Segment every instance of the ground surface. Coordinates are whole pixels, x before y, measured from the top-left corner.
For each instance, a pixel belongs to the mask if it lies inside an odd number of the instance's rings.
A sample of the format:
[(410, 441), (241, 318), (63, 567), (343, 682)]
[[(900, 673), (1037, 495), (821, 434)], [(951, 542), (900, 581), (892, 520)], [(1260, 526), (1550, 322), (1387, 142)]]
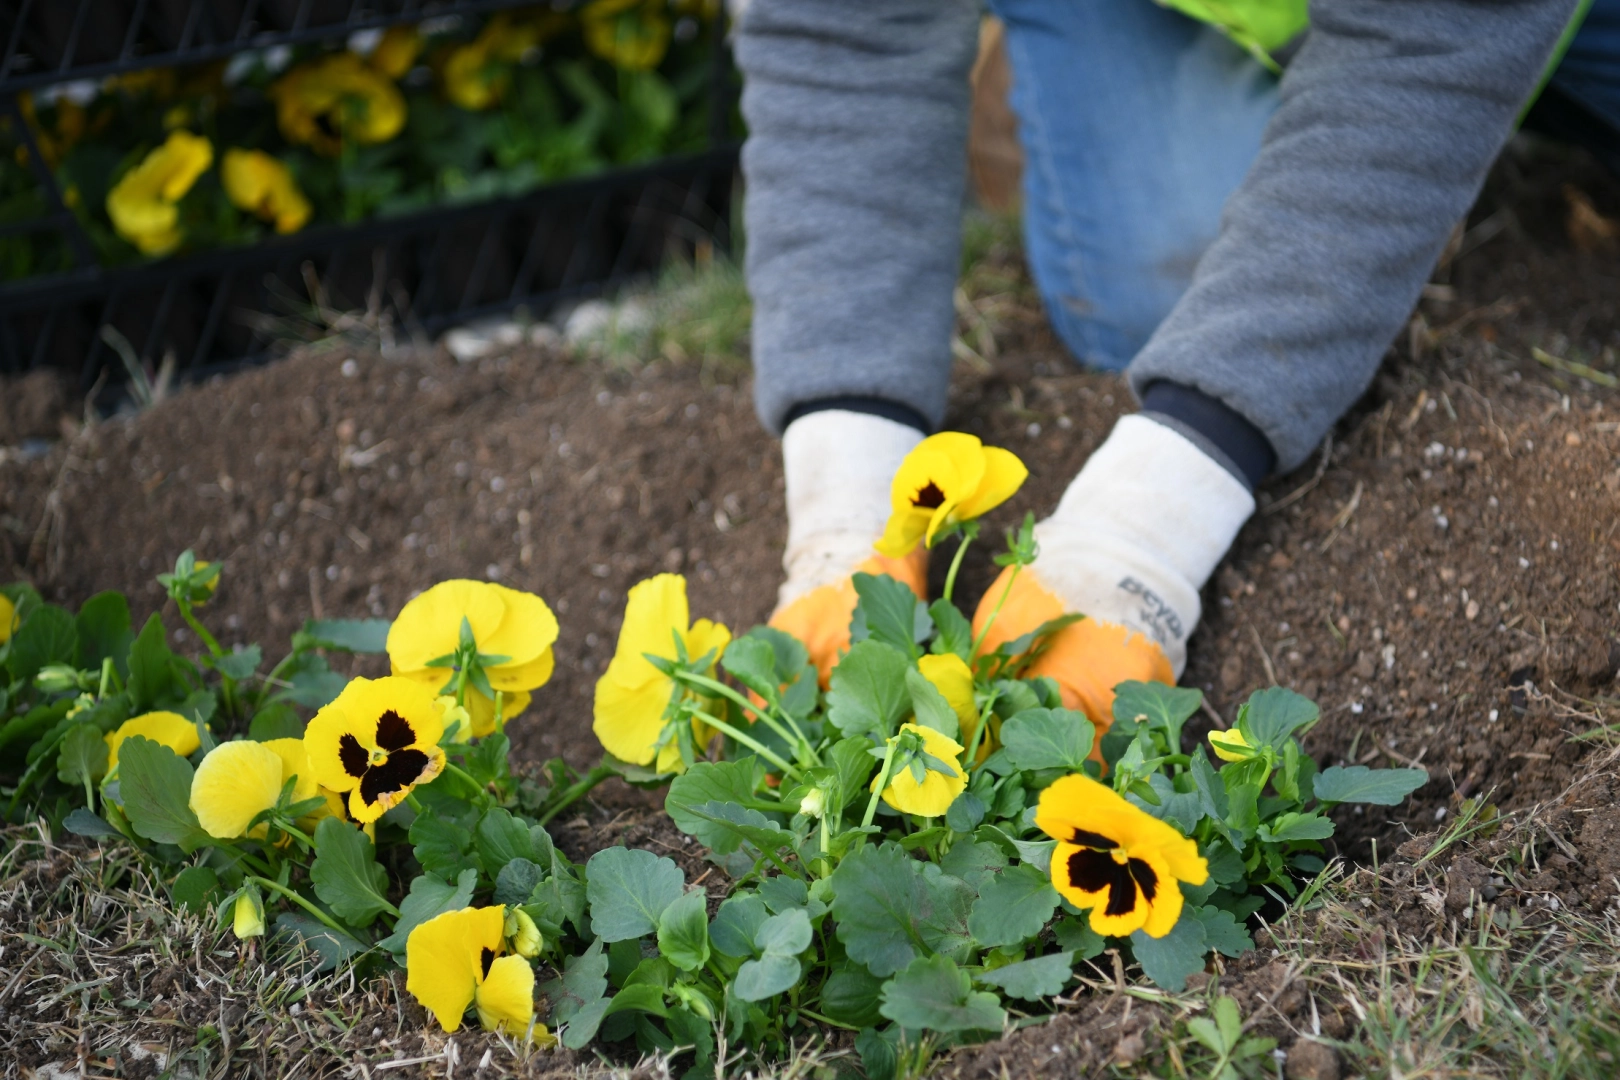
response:
[[(226, 563), (224, 583), (207, 612), (225, 640), (277, 645), (308, 616), (390, 616), (415, 592), (444, 577), (488, 577), (544, 595), (563, 623), (556, 676), (510, 729), (519, 755), (591, 764), (600, 751), (590, 733), (592, 685), (611, 655), (626, 588), (660, 569), (688, 575), (693, 612), (743, 628), (768, 616), (784, 530), (779, 459), (753, 417), (745, 372), (665, 360), (627, 369), (532, 349), (460, 366), (444, 355), (309, 354), (183, 393), (133, 418), (102, 423), (47, 453), (13, 451), (0, 458), (0, 580), (26, 576), (53, 599), (74, 605), (101, 588), (127, 589), (141, 617), (163, 598), (151, 579), (185, 547)], [(1620, 256), (1572, 224), (1564, 182), (1573, 179), (1599, 214), (1620, 215), (1620, 190), (1590, 172), (1502, 170), (1472, 221), (1474, 225), (1364, 399), (1305, 467), (1264, 487), (1261, 508), (1208, 590), (1186, 677), (1226, 721), (1249, 691), (1279, 681), (1321, 701), (1325, 719), (1305, 742), (1319, 763), (1423, 764), (1434, 779), (1404, 806), (1344, 820), (1339, 852), (1360, 863), (1452, 822), (1468, 795), (1520, 812), (1557, 799), (1607, 752), (1603, 737), (1572, 742), (1614, 711), (1620, 639), (1620, 394), (1568, 373), (1566, 360), (1620, 372)], [(1015, 450), (1031, 467), (1031, 482), (987, 523), (992, 537), (1030, 510), (1044, 514), (1131, 399), (1119, 377), (1076, 372), (1042, 322), (1015, 267), (1003, 263), (971, 281), (963, 338), (980, 356), (958, 364), (949, 425)], [(1598, 919), (1614, 899), (1619, 860), (1613, 791), (1593, 780), (1529, 846), (1540, 892)], [(1074, 1070), (1133, 1055), (1115, 1047), (1159, 1011), (1109, 1019), (1114, 997), (1001, 1047), (952, 1060), (960, 1076), (1041, 1075), (1058, 1059), (1022, 1045), (1059, 1046)], [(620, 786), (561, 830), (582, 845), (630, 840), (665, 852), (679, 840), (646, 818), (647, 798)], [(1426, 886), (1414, 870), (1388, 906), (1456, 931), (1455, 910), (1418, 902)], [(981, 591), (992, 573), (988, 548), (968, 555), (965, 595)], [(12, 422), (42, 436), (63, 420), (32, 415)], [(1279, 994), (1277, 969), (1241, 976)], [(1570, 865), (1541, 865), (1537, 842)]]

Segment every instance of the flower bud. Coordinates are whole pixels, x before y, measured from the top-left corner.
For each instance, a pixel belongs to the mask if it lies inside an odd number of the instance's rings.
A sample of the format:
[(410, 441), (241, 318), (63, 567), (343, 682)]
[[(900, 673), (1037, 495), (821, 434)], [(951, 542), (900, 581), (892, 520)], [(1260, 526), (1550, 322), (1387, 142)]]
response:
[(440, 711), (446, 733), (454, 743), (465, 743), (469, 741), (472, 733), (472, 721), (468, 710), (463, 706), (457, 704), (454, 695), (442, 695), (435, 698), (435, 707)]
[(826, 793), (821, 787), (813, 787), (801, 797), (798, 812), (805, 816), (816, 819), (821, 819), (826, 811)]
[(242, 892), (235, 900), (233, 929), (236, 936), (243, 940), (264, 935), (266, 929), (264, 908), (256, 890), (250, 888)]
[(56, 693), (81, 688), (80, 674), (73, 666), (66, 664), (48, 664), (41, 669), (35, 677), (35, 684), (38, 689), (47, 693)]
[(539, 954), (543, 946), (543, 938), (538, 928), (530, 916), (519, 907), (508, 908), (505, 924), (504, 934), (510, 941), (513, 952), (525, 958), (532, 958)]

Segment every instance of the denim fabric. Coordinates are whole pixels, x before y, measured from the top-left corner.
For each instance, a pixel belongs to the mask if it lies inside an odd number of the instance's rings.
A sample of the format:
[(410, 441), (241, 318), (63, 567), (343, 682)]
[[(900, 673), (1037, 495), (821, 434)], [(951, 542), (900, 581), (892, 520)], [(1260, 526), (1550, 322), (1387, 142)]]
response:
[[(1087, 365), (1114, 371), (1125, 367), (1188, 288), (1195, 266), (1218, 232), (1223, 208), (1259, 154), (1263, 132), (1279, 102), (1279, 80), (1217, 30), (1152, 3), (1113, 0), (991, 0), (1004, 24), (1013, 77), (1012, 100), (1026, 157), (1024, 213), (1028, 256), (1051, 322), (1072, 353)], [(1620, 0), (1596, 0), (1553, 81), (1620, 128)]]

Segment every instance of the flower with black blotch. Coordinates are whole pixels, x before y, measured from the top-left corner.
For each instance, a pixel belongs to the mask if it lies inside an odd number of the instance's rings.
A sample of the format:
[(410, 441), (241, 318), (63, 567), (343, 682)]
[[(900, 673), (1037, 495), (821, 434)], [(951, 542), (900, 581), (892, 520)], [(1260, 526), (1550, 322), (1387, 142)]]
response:
[[(650, 655), (670, 662), (697, 663), (707, 656), (706, 675), (732, 638), (728, 627), (702, 618), (691, 624), (684, 576), (661, 574), (637, 584), (630, 591), (614, 657), (596, 686), (593, 730), (606, 750), (623, 761), (642, 766), (653, 765), (658, 773), (680, 772), (685, 768), (677, 740), (664, 741), (667, 714), (678, 691), (675, 680), (648, 659)], [(701, 751), (713, 734), (694, 717), (691, 725), (694, 743)]]
[[(505, 907), (495, 906), (447, 911), (413, 928), (407, 939), (407, 988), (449, 1034), (459, 1030), (468, 1007), (474, 1006), (481, 1025), (486, 1031), (500, 1030), (522, 1039), (533, 1020), (534, 972), (527, 960), (520, 955), (501, 955), (504, 947)], [(534, 1041), (544, 1046), (555, 1042), (543, 1024), (535, 1024)]]
[(891, 512), (883, 535), (874, 547), (880, 554), (896, 559), (910, 554), (920, 541), (931, 548), (937, 538), (961, 524), (976, 519), (1010, 498), (1029, 475), (1022, 461), (1008, 450), (984, 445), (976, 436), (958, 432), (942, 432), (924, 439), (903, 459), (891, 485)]
[(318, 784), (345, 795), (350, 816), (361, 824), (373, 822), (404, 799), (416, 785), (428, 783), (441, 773), (446, 763), (446, 753), (437, 745), (443, 734), (443, 723), (432, 692), (413, 680), (392, 676), (377, 679), (355, 678), (308, 723), (303, 743)]
[(389, 629), (386, 645), (393, 674), (417, 683), (437, 695), (460, 696), (469, 716), (472, 736), (482, 737), (496, 730), (494, 693), (502, 694), (502, 722), (524, 711), (531, 699), (531, 692), (549, 681), (555, 666), (553, 648), (559, 629), (556, 617), (540, 596), (488, 582), (458, 579), (440, 582), (407, 602)]
[(1104, 936), (1127, 936), (1139, 929), (1155, 939), (1171, 932), (1184, 908), (1180, 882), (1202, 886), (1208, 879), (1207, 861), (1198, 854), (1196, 843), (1171, 826), (1135, 806), (1107, 786), (1079, 773), (1061, 778), (1042, 792), (1035, 817), (1036, 825), (1057, 841), (1049, 865), (1055, 889), (1074, 906), (1090, 910), (1091, 929)]
[(403, 128), (406, 116), (406, 101), (392, 81), (350, 52), (340, 52), (309, 62), (290, 71), (270, 87), (269, 95), (276, 105), (278, 126), (289, 142), (307, 145), (327, 156), (337, 156), (347, 141), (356, 144), (377, 144), (393, 139)]
[[(958, 761), (965, 748), (936, 729), (908, 723), (901, 726), (899, 733), (888, 740), (892, 759), (888, 783), (882, 793), (883, 801), (896, 811), (926, 817), (942, 816), (966, 787), (967, 777)], [(881, 770), (870, 785), (875, 791), (882, 776)]]
[(177, 713), (162, 710), (146, 713), (123, 722), (118, 728), (104, 736), (109, 751), (108, 774), (112, 773), (118, 766), (119, 748), (127, 738), (138, 735), (168, 747), (181, 757), (188, 757), (200, 747), (200, 737), (193, 721)]

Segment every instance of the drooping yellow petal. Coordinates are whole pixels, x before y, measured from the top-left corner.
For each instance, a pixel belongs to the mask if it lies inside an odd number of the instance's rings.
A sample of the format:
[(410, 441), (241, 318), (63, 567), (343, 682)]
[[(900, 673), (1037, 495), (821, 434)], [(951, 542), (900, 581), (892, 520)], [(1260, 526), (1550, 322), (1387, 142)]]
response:
[(954, 653), (923, 656), (918, 662), (919, 671), (942, 695), (955, 713), (964, 733), (970, 732), (977, 723), (978, 713), (975, 703), (972, 671), (961, 657)]
[(1017, 492), (1028, 477), (1028, 469), (1016, 455), (1000, 447), (984, 446), (982, 450), (984, 463), (984, 472), (975, 490), (961, 500), (956, 509), (956, 516), (961, 520), (971, 520), (982, 516), (1001, 504)]
[(498, 907), (468, 908), (443, 913), (415, 927), (407, 938), (407, 989), (431, 1013), (445, 1031), (453, 1033), (458, 1030), (483, 978), (482, 955), (484, 950), (498, 952), (502, 946), (504, 908)]
[(195, 724), (189, 719), (176, 713), (167, 711), (154, 711), (127, 720), (116, 730), (104, 736), (109, 749), (108, 771), (117, 768), (119, 748), (125, 739), (138, 735), (167, 746), (182, 757), (188, 757), (200, 747), (200, 739)]
[(137, 247), (143, 254), (156, 255), (166, 254), (180, 244), (178, 202), (212, 163), (213, 151), (209, 140), (182, 130), (171, 132), (164, 144), (155, 148), (111, 188), (106, 199), (106, 209), (116, 232)]
[(193, 777), (189, 803), (203, 829), (218, 839), (232, 839), (242, 836), (255, 816), (275, 806), (282, 788), (283, 759), (277, 752), (258, 742), (238, 740), (219, 744), (202, 759)]
[[(626, 680), (617, 657), (597, 684), (595, 691), (593, 731), (602, 745), (610, 754), (629, 763), (646, 766), (653, 763), (656, 744), (663, 730), (665, 711), (674, 690), (674, 681), (655, 671), (652, 677), (633, 683)], [(642, 660), (639, 665), (642, 669), (651, 667)]]
[(559, 632), (559, 624), (549, 606), (537, 595), (491, 583), (489, 587), (501, 601), (504, 609), (503, 616), (495, 632), (489, 639), (478, 638), (479, 648), (482, 653), (509, 656), (509, 661), (490, 669), (491, 684), (499, 690), (530, 690), (542, 685), (550, 676), (553, 664), (549, 656)]
[(281, 781), (283, 785), (288, 778), (297, 778), (290, 801), (297, 802), (315, 797), (318, 793), (318, 783), (308, 760), (303, 738), (281, 738), (265, 741), (260, 744), (278, 755), (282, 763)]
[[(967, 776), (958, 763), (964, 748), (946, 735), (933, 729), (914, 724), (904, 724), (899, 731), (920, 736), (926, 753), (949, 766), (954, 771), (950, 776), (928, 767), (921, 783), (917, 781), (908, 767), (894, 773), (882, 795), (883, 801), (896, 811), (927, 817), (941, 817), (966, 787)], [(881, 772), (872, 780), (874, 791), (881, 776)]]
[(520, 1038), (525, 1035), (534, 1014), (534, 971), (527, 960), (518, 955), (505, 955), (493, 960), (481, 984), (476, 988), (474, 1001), (481, 1024), (486, 1032), (499, 1030)]
[(665, 573), (643, 581), (629, 589), (626, 609), (617, 644), (614, 661), (623, 660), (633, 670), (655, 673), (657, 669), (645, 660), (644, 654), (674, 657), (673, 633), (687, 634), (690, 624), (685, 578), (679, 575)]
[(314, 211), (285, 164), (263, 151), (232, 148), (225, 153), (221, 168), (221, 181), (227, 195), (235, 206), (272, 224), (278, 233), (287, 234), (300, 230)]

